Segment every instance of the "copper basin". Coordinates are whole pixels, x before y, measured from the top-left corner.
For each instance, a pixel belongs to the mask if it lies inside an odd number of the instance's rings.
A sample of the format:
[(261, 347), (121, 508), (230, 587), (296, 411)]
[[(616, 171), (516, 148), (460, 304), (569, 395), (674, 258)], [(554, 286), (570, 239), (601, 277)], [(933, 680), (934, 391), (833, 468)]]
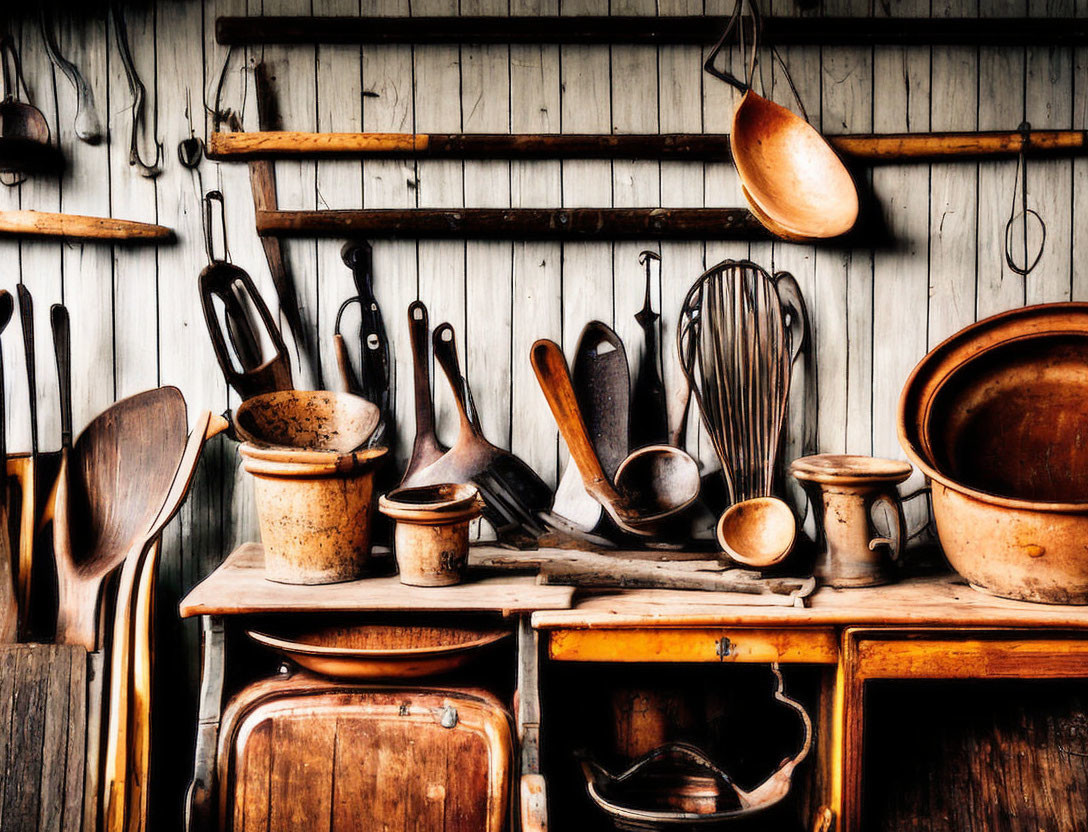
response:
[(963, 329), (927, 354), (908, 380), (899, 403), (898, 436), (908, 456), (932, 481), (934, 514), (941, 543), (951, 565), (975, 587), (1003, 597), (1051, 603), (1088, 604), (1088, 432), (1084, 428), (1088, 414), (1088, 303), (1066, 303), (1026, 307), (994, 316)]

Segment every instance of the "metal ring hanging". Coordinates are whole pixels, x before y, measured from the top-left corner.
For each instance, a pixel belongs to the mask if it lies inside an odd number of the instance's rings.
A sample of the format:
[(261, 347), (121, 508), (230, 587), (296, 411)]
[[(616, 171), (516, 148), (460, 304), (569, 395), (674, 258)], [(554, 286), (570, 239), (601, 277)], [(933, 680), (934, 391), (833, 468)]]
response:
[[(1030, 143), (1031, 125), (1025, 121), (1019, 127), (1021, 134), (1021, 142), (1014, 185), (1010, 215), (1005, 227), (1005, 260), (1008, 267), (1014, 272), (1022, 276), (1027, 276), (1038, 264), (1044, 252), (1047, 230), (1046, 223), (1038, 212), (1028, 207), (1028, 187), (1026, 151)], [(1041, 231), (1041, 238), (1038, 251), (1034, 259), (1028, 262), (1028, 217), (1033, 217), (1038, 221)], [(1023, 246), (1023, 266), (1017, 264), (1013, 250), (1013, 233), (1015, 222), (1019, 216), (1022, 220)], [(1017, 193), (1018, 187), (1020, 192), (1020, 213), (1017, 212)]]

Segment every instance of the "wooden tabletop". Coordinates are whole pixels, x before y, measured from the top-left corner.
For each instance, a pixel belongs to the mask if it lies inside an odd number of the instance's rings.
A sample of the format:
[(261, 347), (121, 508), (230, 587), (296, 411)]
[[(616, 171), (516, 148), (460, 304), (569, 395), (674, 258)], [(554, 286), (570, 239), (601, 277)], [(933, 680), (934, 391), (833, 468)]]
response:
[(807, 608), (736, 605), (736, 596), (727, 599), (720, 593), (699, 591), (623, 590), (580, 595), (574, 606), (566, 610), (538, 611), (532, 617), (533, 626), (542, 629), (561, 629), (706, 626), (795, 627), (864, 625), (869, 626), (900, 625), (923, 626), (1079, 629), (1088, 627), (1088, 606), (1062, 606), (1015, 601), (993, 597), (971, 588), (956, 574), (907, 579), (887, 586), (849, 589), (818, 588), (808, 599)]
[(265, 578), (263, 548), (257, 543), (247, 543), (238, 548), (210, 575), (193, 589), (180, 603), (180, 613), (183, 618), (200, 615), (234, 615), (291, 612), (342, 612), (389, 611), (422, 612), (447, 611), (520, 613), (543, 610), (565, 609), (571, 605), (574, 591), (571, 587), (537, 585), (534, 575), (511, 574), (475, 579), (450, 587), (412, 587), (401, 584), (397, 576), (369, 578), (351, 582), (311, 586), (275, 583)]

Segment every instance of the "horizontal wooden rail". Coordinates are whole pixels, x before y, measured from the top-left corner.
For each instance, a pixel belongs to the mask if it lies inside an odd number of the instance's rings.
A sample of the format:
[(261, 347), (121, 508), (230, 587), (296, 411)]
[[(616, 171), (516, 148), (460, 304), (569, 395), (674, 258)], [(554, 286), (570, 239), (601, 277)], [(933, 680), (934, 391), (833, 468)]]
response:
[(56, 238), (88, 242), (106, 242), (118, 244), (155, 244), (173, 242), (175, 233), (168, 227), (129, 220), (27, 210), (0, 210), (0, 236)]
[[(726, 18), (701, 16), (615, 17), (590, 16), (550, 17), (268, 17), (219, 17), (216, 22), (217, 42), (224, 45), (295, 44), (549, 43), (570, 44), (709, 44), (715, 42), (726, 26)], [(872, 45), (1027, 45), (1076, 46), (1088, 44), (1088, 18), (949, 18), (945, 19), (878, 17), (765, 17), (764, 38), (773, 44)]]
[[(283, 158), (410, 156), (434, 158), (617, 158), (698, 161), (725, 161), (731, 159), (728, 134), (431, 134), (391, 133), (314, 133), (276, 131), (268, 132), (212, 132), (207, 150), (210, 158), (226, 161)], [(1025, 142), (1023, 133), (1013, 131), (829, 136), (828, 140), (844, 156), (871, 164), (932, 161), (1015, 156), (1022, 148), (1031, 156), (1070, 155), (1088, 152), (1085, 131), (1032, 131)]]
[(256, 211), (257, 232), (263, 236), (298, 237), (396, 237), (411, 238), (607, 240), (630, 239), (715, 239), (760, 240), (770, 238), (770, 234), (746, 208), (574, 208), (568, 209), (462, 208), (458, 209), (435, 209)]

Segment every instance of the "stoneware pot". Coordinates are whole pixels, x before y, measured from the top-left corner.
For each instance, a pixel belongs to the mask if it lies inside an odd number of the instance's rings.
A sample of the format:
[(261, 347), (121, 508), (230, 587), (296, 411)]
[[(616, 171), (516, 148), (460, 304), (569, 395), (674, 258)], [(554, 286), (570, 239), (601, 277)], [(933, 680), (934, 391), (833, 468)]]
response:
[(373, 504), (373, 478), (388, 449), (374, 448), (347, 454), (313, 451), (290, 452), (277, 449), (265, 449), (243, 444), (240, 449), (244, 469), (253, 476), (260, 529), (265, 553), (266, 578), (277, 582), (295, 584), (323, 584), (354, 580), (364, 575), (370, 551)]
[[(893, 580), (894, 561), (898, 560), (904, 541), (904, 525), (897, 485), (910, 476), (913, 467), (907, 462), (862, 456), (822, 454), (800, 458), (791, 463), (791, 473), (805, 488), (817, 522), (818, 551), (814, 574), (824, 584), (835, 587), (876, 586)], [(878, 506), (885, 506), (891, 519), (891, 527), (886, 537), (873, 528), (873, 511)]]
[(461, 583), (467, 557), (469, 522), (481, 514), (482, 504), (475, 486), (464, 484), (440, 484), (397, 489), (379, 499), (380, 512), (395, 520), (394, 547), (401, 583), (414, 586), (446, 586)]
[(1060, 303), (1020, 308), (980, 321), (956, 333), (924, 357), (906, 383), (899, 405), (898, 428), (900, 441), (909, 458), (931, 479), (934, 517), (942, 547), (952, 566), (976, 588), (1007, 598), (1062, 604), (1088, 604), (1088, 443), (1083, 441), (1085, 419), (1088, 414), (1088, 303)]

